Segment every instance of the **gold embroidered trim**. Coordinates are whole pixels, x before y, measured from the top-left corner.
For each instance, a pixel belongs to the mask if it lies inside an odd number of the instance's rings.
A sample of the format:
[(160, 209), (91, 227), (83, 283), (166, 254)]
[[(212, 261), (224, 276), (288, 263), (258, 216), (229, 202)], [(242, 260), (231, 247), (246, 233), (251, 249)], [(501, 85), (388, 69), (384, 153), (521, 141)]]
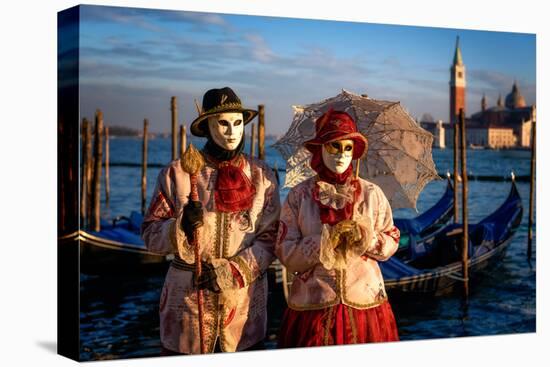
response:
[(342, 271), (342, 278), (344, 286), (342, 288), (342, 295), (343, 303), (350, 306), (360, 309), (366, 309), (375, 307), (385, 302), (386, 298), (380, 301), (375, 301), (370, 303), (364, 304), (362, 304), (351, 301), (348, 300), (346, 294), (346, 289), (345, 285), (346, 279), (346, 271), (344, 268)]
[[(214, 294), (214, 302), (212, 305), (213, 322), (209, 325), (211, 325), (210, 330), (211, 335), (210, 342), (208, 346), (208, 352), (213, 353), (215, 348), (215, 344), (217, 337), (219, 333), (219, 319), (220, 321), (219, 315), (218, 308), (217, 306), (219, 302), (218, 303), (219, 296), (218, 294)], [(208, 310), (204, 310), (207, 311), (204, 313), (208, 313)]]
[(333, 316), (333, 311), (335, 311), (331, 308), (330, 308), (326, 310), (326, 313), (328, 313), (327, 320), (325, 325), (324, 340), (324, 344), (325, 346), (329, 345), (329, 338), (331, 327)]
[(336, 287), (335, 291), (337, 296), (332, 300), (324, 303), (311, 304), (303, 305), (298, 305), (288, 301), (288, 307), (294, 310), (301, 311), (313, 310), (317, 310), (329, 307), (336, 305), (341, 302), (346, 305), (359, 309), (366, 309), (375, 307), (383, 303), (387, 300), (387, 297), (370, 303), (363, 304), (354, 302), (347, 299), (346, 288), (346, 269), (334, 269), (336, 274), (336, 280), (335, 278)]
[(208, 110), (203, 112), (203, 115), (208, 114), (215, 112), (222, 111), (227, 109), (236, 108), (242, 109), (242, 105), (241, 103), (233, 102), (234, 103), (223, 104), (212, 108)]
[[(336, 269), (336, 294), (337, 294), (339, 299), (343, 299), (342, 294), (342, 275), (340, 272), (340, 270)], [(346, 285), (344, 282), (344, 286)], [(344, 291), (345, 293), (345, 288)]]
[(317, 310), (327, 308), (336, 305), (340, 303), (339, 297), (337, 297), (333, 300), (325, 303), (311, 304), (303, 305), (299, 305), (292, 303), (289, 300), (288, 304), (288, 307), (294, 310), (298, 311), (302, 311)]
[[(226, 243), (225, 238), (226, 232), (222, 226), (222, 220), (225, 225), (225, 217), (224, 213), (220, 212), (216, 212), (216, 228), (215, 249), (215, 253), (213, 257), (222, 258), (225, 251)], [(224, 306), (220, 302), (220, 295), (216, 294), (214, 308), (217, 319), (215, 320), (216, 330), (216, 336), (220, 338), (220, 347), (222, 351), (225, 351), (225, 340), (224, 331), (222, 325), (225, 318), (225, 310)], [(214, 344), (212, 347), (212, 352), (215, 345), (216, 337), (214, 340)]]
[(225, 342), (226, 344), (226, 342), (224, 329), (223, 324), (224, 323), (226, 318), (226, 314), (224, 305), (219, 303), (219, 295), (217, 298), (218, 309), (219, 311), (218, 316), (219, 314), (218, 321), (218, 331), (220, 339), (220, 348), (224, 353), (226, 350)]
[(228, 258), (228, 250), (229, 230), (229, 217), (226, 213), (222, 213), (223, 221), (223, 230), (222, 234), (223, 238), (222, 249), (222, 254), (223, 258)]
[(353, 344), (357, 344), (357, 330), (354, 317), (353, 314), (353, 308), (349, 307), (345, 309), (346, 310), (348, 314), (349, 319), (352, 333), (353, 340)]
[(252, 272), (251, 271), (248, 265), (244, 259), (238, 256), (233, 257), (229, 260), (232, 261), (236, 263), (243, 274), (244, 277), (246, 282), (246, 286), (252, 284), (253, 280)]
[(221, 212), (216, 212), (215, 234), (215, 244), (214, 248), (215, 254), (214, 252), (213, 257), (221, 257), (221, 216)]
[(338, 270), (335, 270), (336, 276), (335, 282), (336, 286), (335, 292), (337, 296), (333, 300), (323, 303), (312, 304), (302, 305), (293, 304), (292, 302), (288, 301), (288, 307), (295, 310), (300, 311), (313, 310), (317, 310), (329, 307), (336, 305), (340, 303), (341, 296), (340, 287), (340, 275)]

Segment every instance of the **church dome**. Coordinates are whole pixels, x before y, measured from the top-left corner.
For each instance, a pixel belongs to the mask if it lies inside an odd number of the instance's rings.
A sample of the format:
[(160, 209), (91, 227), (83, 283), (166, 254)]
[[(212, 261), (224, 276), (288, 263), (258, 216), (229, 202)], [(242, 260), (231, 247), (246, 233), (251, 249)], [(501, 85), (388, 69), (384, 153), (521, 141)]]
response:
[(514, 82), (512, 90), (506, 97), (505, 103), (506, 107), (512, 109), (516, 108), (525, 107), (526, 103), (524, 98), (521, 94), (518, 87), (516, 82)]

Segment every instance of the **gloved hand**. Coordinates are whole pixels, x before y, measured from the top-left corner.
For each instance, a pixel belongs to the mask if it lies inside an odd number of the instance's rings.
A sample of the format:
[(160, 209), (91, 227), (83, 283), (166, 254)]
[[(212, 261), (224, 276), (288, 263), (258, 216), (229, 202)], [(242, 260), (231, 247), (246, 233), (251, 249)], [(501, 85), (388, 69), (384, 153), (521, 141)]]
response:
[(189, 242), (193, 241), (194, 235), (194, 230), (202, 226), (203, 224), (203, 214), (202, 203), (199, 201), (190, 201), (184, 206), (181, 223), (181, 226)]
[(196, 281), (196, 286), (200, 289), (206, 289), (216, 293), (220, 293), (220, 289), (216, 281), (217, 277), (212, 264), (204, 262), (200, 262), (202, 263), (202, 269), (200, 277)]
[(358, 242), (362, 239), (362, 234), (358, 224), (352, 220), (343, 220), (335, 225), (332, 230), (331, 239), (332, 244), (334, 249), (335, 249), (341, 246), (345, 246), (352, 245)]

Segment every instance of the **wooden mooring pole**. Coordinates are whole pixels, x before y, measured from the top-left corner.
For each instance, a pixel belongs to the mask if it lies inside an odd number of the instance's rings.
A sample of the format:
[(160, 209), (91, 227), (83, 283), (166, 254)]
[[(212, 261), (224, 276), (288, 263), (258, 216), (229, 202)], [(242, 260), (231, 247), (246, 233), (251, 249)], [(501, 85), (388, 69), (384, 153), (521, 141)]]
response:
[(468, 223), (468, 183), (467, 170), (466, 137), (465, 117), (463, 109), (460, 109), (459, 113), (461, 144), (461, 157), (462, 179), (462, 210), (463, 232), (462, 267), (464, 290), (465, 297), (468, 298), (469, 292), (469, 271), (468, 246), (469, 242)]
[(110, 187), (109, 164), (109, 150), (110, 152), (109, 143), (109, 129), (107, 126), (104, 128), (105, 150), (105, 203), (107, 208), (109, 206), (110, 194)]
[(532, 255), (532, 249), (533, 233), (532, 229), (534, 221), (534, 215), (535, 203), (534, 199), (535, 189), (536, 188), (535, 183), (536, 156), (536, 119), (534, 113), (532, 117), (531, 146), (531, 155), (530, 178), (529, 210), (528, 231), (528, 236), (527, 257), (530, 262)]
[(253, 122), (251, 125), (251, 129), (250, 148), (250, 156), (253, 157), (255, 156), (256, 136), (256, 132), (255, 125)]
[(148, 119), (144, 119), (143, 132), (142, 156), (142, 165), (141, 188), (141, 211), (142, 215), (145, 215), (146, 205), (146, 200), (147, 178), (147, 164), (148, 160), (147, 156), (148, 148)]
[(182, 157), (185, 152), (187, 144), (186, 126), (187, 125), (184, 124), (180, 125), (180, 158)]
[(457, 223), (459, 222), (459, 212), (458, 199), (459, 201), (458, 192), (458, 187), (459, 165), (459, 157), (458, 153), (459, 145), (459, 121), (454, 121), (453, 124), (454, 139), (453, 150), (453, 156), (454, 164), (453, 177), (454, 199), (453, 205), (454, 215), (454, 222)]
[(258, 158), (262, 160), (265, 160), (265, 116), (264, 105), (258, 105)]
[(177, 104), (177, 98), (173, 95), (171, 98), (171, 121), (172, 143), (172, 156), (171, 160), (173, 160), (177, 159)]
[(89, 151), (88, 147), (91, 147), (91, 142), (88, 141), (90, 133), (88, 120), (84, 117), (82, 124), (81, 140), (82, 142), (81, 175), (81, 181), (80, 204), (80, 227), (86, 227), (87, 210), (88, 212), (87, 205), (89, 205), (89, 198), (87, 194), (88, 190), (89, 182), (88, 168), (89, 162), (89, 156), (88, 158)]
[(86, 141), (87, 162), (86, 163), (86, 193), (85, 191), (87, 205), (86, 206), (86, 226), (89, 228), (91, 225), (91, 220), (93, 211), (92, 196), (92, 191), (93, 169), (94, 165), (93, 146), (93, 134), (92, 132), (94, 128), (92, 123), (89, 121), (88, 126)]
[(98, 109), (95, 116), (94, 147), (94, 168), (93, 175), (92, 198), (93, 209), (91, 227), (93, 231), (100, 232), (100, 199), (101, 193), (100, 186), (102, 169), (103, 149), (102, 143), (103, 123), (103, 113)]

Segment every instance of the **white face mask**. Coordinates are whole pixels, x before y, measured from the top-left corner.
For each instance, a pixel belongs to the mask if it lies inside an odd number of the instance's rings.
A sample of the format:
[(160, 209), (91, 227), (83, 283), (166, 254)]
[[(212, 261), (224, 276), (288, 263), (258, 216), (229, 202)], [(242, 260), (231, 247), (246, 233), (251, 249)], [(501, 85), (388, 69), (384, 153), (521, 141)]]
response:
[(333, 142), (323, 145), (322, 154), (323, 162), (328, 169), (337, 174), (341, 174), (347, 170), (350, 165), (352, 161), (353, 155), (353, 140), (347, 139)]
[(229, 151), (235, 150), (241, 142), (244, 131), (243, 113), (238, 113), (230, 112), (228, 113), (223, 113), (208, 117), (208, 125), (210, 133), (215, 143), (222, 148)]

